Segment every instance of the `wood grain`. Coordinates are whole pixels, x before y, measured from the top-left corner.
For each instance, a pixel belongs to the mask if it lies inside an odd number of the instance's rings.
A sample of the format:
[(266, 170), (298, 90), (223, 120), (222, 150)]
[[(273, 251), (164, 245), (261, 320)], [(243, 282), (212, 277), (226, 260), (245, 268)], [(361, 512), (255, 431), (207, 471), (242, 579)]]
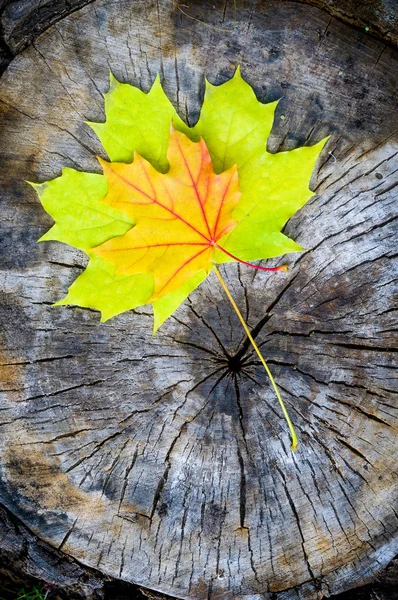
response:
[[(316, 8), (292, 3), (243, 4), (234, 29), (232, 5), (211, 2), (190, 7), (190, 14), (208, 25), (186, 16), (171, 2), (97, 0), (49, 29), (9, 66), (0, 83), (2, 168), (1, 275), (1, 501), (44, 540), (87, 565), (107, 574), (182, 598), (319, 598), (369, 581), (397, 553), (396, 488), (397, 445), (394, 294), (396, 290), (396, 192), (398, 177), (396, 116), (397, 52), (329, 17)], [(270, 151), (294, 148), (332, 134), (311, 184), (317, 195), (289, 223), (285, 231), (308, 250), (288, 258), (291, 268), (288, 275), (270, 275), (229, 265), (222, 270), (275, 375), (302, 440), (297, 454), (291, 454), (286, 428), (268, 383), (213, 275), (201, 286), (153, 338), (148, 307), (121, 315), (102, 326), (93, 310), (51, 307), (85, 266), (83, 254), (57, 243), (34, 244), (51, 224), (25, 180), (43, 181), (59, 175), (63, 165), (98, 172), (97, 154), (103, 154), (99, 142), (83, 121), (103, 119), (103, 92), (107, 91), (110, 68), (117, 78), (147, 89), (159, 71), (166, 90), (181, 115), (193, 125), (200, 109), (204, 74), (215, 84), (229, 79), (238, 63), (263, 102), (281, 97), (269, 146)]]
[[(14, 57), (24, 49), (51, 25), (94, 0), (0, 0), (0, 74)], [(365, 0), (359, 3), (355, 0), (297, 0), (317, 6), (336, 18), (353, 26), (369, 37), (374, 36), (396, 46), (398, 42), (398, 16), (396, 0)], [(236, 5), (237, 12), (245, 8), (245, 2), (237, 0)], [(186, 4), (179, 3), (182, 11), (190, 7)], [(221, 22), (225, 11), (225, 6), (219, 12)], [(200, 4), (195, 1), (194, 6)]]

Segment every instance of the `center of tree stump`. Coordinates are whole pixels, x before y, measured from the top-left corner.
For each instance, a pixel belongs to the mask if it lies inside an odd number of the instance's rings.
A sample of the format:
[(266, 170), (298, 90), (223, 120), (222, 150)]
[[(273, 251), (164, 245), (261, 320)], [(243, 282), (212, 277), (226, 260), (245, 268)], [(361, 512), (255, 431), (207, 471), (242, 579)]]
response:
[(228, 367), (227, 367), (229, 372), (234, 373), (239, 373), (242, 371), (243, 367), (242, 359), (240, 353), (238, 353), (234, 355), (229, 357), (227, 363)]

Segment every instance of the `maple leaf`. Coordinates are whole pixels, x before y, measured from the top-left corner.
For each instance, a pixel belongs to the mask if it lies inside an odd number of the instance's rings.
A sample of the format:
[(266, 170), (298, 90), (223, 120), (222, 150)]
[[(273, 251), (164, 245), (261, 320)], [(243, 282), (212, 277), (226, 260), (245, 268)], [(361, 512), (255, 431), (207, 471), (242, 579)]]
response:
[[(266, 152), (266, 144), (272, 127), (276, 102), (264, 104), (258, 101), (251, 87), (242, 79), (239, 67), (233, 78), (218, 87), (206, 82), (206, 92), (199, 120), (195, 127), (189, 128), (179, 117), (164, 92), (158, 76), (148, 94), (130, 85), (120, 83), (111, 74), (110, 89), (105, 96), (106, 122), (90, 124), (100, 139), (112, 162), (131, 163), (136, 152), (160, 173), (167, 173), (170, 166), (167, 153), (171, 120), (175, 129), (197, 142), (201, 136), (209, 151), (215, 173), (219, 174), (237, 165), (241, 196), (230, 217), (238, 224), (218, 243), (224, 251), (215, 247), (213, 259), (216, 264), (239, 259), (243, 262), (273, 257), (302, 250), (298, 244), (280, 232), (284, 224), (313, 195), (307, 186), (316, 161), (326, 139), (313, 146), (275, 154)], [(180, 286), (161, 296), (153, 297), (154, 279), (149, 273), (122, 274), (115, 264), (103, 258), (93, 248), (127, 232), (134, 226), (134, 218), (122, 207), (103, 202), (107, 192), (107, 182), (105, 176), (65, 169), (60, 178), (35, 186), (44, 207), (56, 223), (41, 239), (63, 241), (84, 250), (90, 257), (87, 269), (72, 284), (66, 297), (55, 304), (61, 305), (72, 304), (100, 310), (102, 321), (148, 302), (153, 304), (155, 332), (209, 273), (205, 268), (187, 276)]]
[[(102, 321), (122, 312), (150, 302), (153, 306), (155, 331), (202, 281), (214, 269), (271, 381), (290, 429), (293, 449), (297, 447), (297, 436), (271, 373), (216, 265), (233, 260), (252, 266), (248, 261), (268, 258), (303, 249), (281, 232), (284, 224), (312, 195), (307, 183), (326, 139), (313, 146), (275, 154), (267, 153), (266, 146), (272, 126), (276, 102), (264, 104), (258, 101), (252, 89), (242, 78), (239, 67), (233, 78), (218, 87), (206, 82), (206, 92), (199, 120), (191, 129), (180, 118), (164, 93), (158, 76), (148, 94), (132, 86), (120, 83), (111, 75), (110, 91), (105, 95), (106, 122), (89, 123), (100, 139), (112, 162), (100, 161), (105, 175), (78, 172), (71, 169), (64, 169), (60, 178), (34, 186), (45, 209), (55, 219), (55, 224), (40, 240), (59, 240), (83, 249), (91, 257), (86, 269), (72, 284), (66, 297), (55, 304), (73, 304), (100, 310)], [(269, 268), (256, 265), (256, 269), (277, 270), (282, 267)]]
[(221, 174), (214, 174), (210, 156), (204, 141), (192, 142), (183, 134), (173, 130), (170, 136), (167, 157), (171, 166), (167, 174), (161, 174), (136, 152), (133, 164), (110, 163), (100, 160), (108, 185), (108, 193), (104, 202), (111, 207), (125, 212), (136, 225), (122, 236), (115, 237), (92, 251), (117, 266), (116, 275), (127, 274), (152, 273), (154, 281), (153, 291), (148, 301), (153, 301), (176, 291), (190, 278), (203, 270), (207, 275), (213, 267), (214, 251), (219, 248), (218, 241), (237, 225), (230, 215), (240, 198), (237, 169), (235, 165)]

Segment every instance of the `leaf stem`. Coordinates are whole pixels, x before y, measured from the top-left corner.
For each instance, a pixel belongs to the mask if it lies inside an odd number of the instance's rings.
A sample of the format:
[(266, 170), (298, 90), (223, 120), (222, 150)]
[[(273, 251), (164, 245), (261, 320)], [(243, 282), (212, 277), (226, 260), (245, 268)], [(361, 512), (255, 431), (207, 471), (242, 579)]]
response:
[(288, 270), (287, 265), (283, 265), (276, 267), (264, 267), (256, 265), (254, 265), (250, 263), (240, 259), (223, 248), (217, 244), (214, 244), (215, 247), (221, 251), (234, 260), (240, 263), (255, 269), (265, 271), (282, 271), (287, 272)]
[(270, 380), (279, 402), (283, 413), (289, 428), (292, 440), (291, 449), (295, 451), (298, 445), (298, 439), (293, 425), (289, 416), (288, 412), (282, 399), (272, 374), (254, 339), (242, 315), (216, 265), (213, 267), (218, 278), (242, 325), (246, 333), (266, 372)]

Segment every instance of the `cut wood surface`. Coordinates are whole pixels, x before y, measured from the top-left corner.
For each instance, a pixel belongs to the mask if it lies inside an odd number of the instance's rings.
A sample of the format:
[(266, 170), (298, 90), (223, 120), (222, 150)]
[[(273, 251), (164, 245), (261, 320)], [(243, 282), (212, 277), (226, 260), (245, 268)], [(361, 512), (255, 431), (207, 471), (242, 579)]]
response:
[[(234, 22), (233, 5), (210, 1), (181, 9), (172, 1), (97, 0), (53, 26), (10, 64), (0, 83), (2, 221), (1, 232), (0, 501), (42, 539), (85, 564), (108, 574), (180, 598), (318, 598), (368, 582), (397, 554), (397, 457), (395, 340), (396, 238), (398, 167), (397, 95), (398, 52), (313, 7), (291, 2), (241, 3)], [(87, 263), (83, 253), (59, 243), (34, 243), (52, 224), (26, 180), (43, 181), (59, 175), (63, 166), (101, 172), (95, 155), (104, 155), (98, 140), (85, 121), (104, 120), (102, 93), (107, 92), (110, 69), (118, 79), (148, 90), (158, 71), (179, 114), (193, 125), (200, 110), (205, 75), (215, 84), (231, 78), (237, 63), (262, 102), (281, 98), (268, 148), (273, 152), (316, 142), (331, 134), (311, 183), (316, 195), (289, 223), (285, 232), (308, 250), (268, 264), (290, 263), (289, 274), (260, 273), (231, 263), (221, 270), (275, 376), (301, 439), (297, 453), (290, 452), (288, 432), (268, 381), (213, 273), (153, 338), (151, 310), (144, 307), (100, 324), (97, 312), (76, 308), (52, 307)]]
[[(49, 27), (69, 14), (94, 0), (0, 0), (0, 74), (13, 57), (35, 40), (37, 36)], [(359, 2), (355, 0), (297, 0), (320, 7), (339, 20), (351, 24), (359, 29), (393, 44), (398, 45), (398, 14), (396, 0), (363, 0)], [(215, 18), (216, 24), (223, 26), (228, 5), (234, 0), (226, 0), (225, 5), (216, 11)], [(236, 10), (240, 11), (245, 2), (236, 0)], [(187, 4), (181, 3), (180, 11), (188, 8)], [(194, 2), (195, 7), (200, 3)]]

